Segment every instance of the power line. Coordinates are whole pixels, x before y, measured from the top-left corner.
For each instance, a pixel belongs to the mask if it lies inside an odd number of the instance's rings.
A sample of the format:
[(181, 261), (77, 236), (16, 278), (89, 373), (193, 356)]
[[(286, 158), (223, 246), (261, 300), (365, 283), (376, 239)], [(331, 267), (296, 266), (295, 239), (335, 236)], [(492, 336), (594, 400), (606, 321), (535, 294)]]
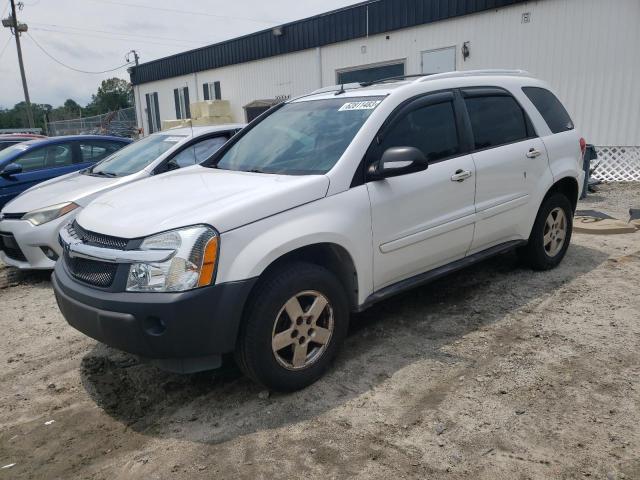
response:
[(114, 68), (102, 71), (87, 71), (75, 68), (65, 64), (54, 57), (45, 50), (35, 39), (28, 31), (27, 34), (30, 38), (40, 50), (57, 63), (64, 67), (69, 69), (80, 73), (91, 74), (100, 74), (112, 72), (123, 68), (129, 66), (134, 62), (128, 62), (124, 64)]
[(67, 35), (73, 35), (86, 36), (110, 40), (120, 41), (129, 43), (134, 42), (155, 45), (163, 46), (176, 47), (176, 44), (163, 43), (146, 40), (135, 39), (129, 38), (121, 38), (114, 36), (95, 35), (93, 34), (82, 32), (63, 31), (39, 27), (32, 27), (31, 30), (39, 31), (43, 31), (53, 33)]
[(206, 44), (208, 41), (198, 41), (175, 38), (150, 35), (132, 34), (110, 30), (100, 30), (96, 28), (78, 27), (66, 25), (49, 24), (45, 23), (29, 22), (33, 25), (39, 25), (47, 27), (53, 27), (63, 29), (67, 29), (87, 31), (108, 34), (120, 36), (148, 38), (187, 43), (201, 44)]
[[(246, 17), (230, 16), (226, 15), (214, 14), (207, 12), (199, 12), (153, 6), (127, 3), (113, 0), (90, 0), (90, 1), (122, 6), (138, 8), (142, 8), (148, 10), (162, 11), (186, 15), (191, 15), (211, 17), (230, 20), (249, 21), (271, 25), (279, 22), (268, 20)], [(278, 23), (284, 23), (283, 21)]]
[(10, 36), (0, 52), (0, 57), (1, 59), (3, 55), (10, 43), (12, 39)]

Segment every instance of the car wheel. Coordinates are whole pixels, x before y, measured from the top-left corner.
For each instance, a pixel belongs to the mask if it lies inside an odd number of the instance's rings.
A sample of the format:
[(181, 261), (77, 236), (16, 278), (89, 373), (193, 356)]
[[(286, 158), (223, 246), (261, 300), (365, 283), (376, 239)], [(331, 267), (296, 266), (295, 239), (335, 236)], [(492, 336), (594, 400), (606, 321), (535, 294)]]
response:
[(272, 272), (258, 284), (247, 308), (239, 338), (236, 356), (239, 366), (250, 378), (274, 391), (295, 391), (312, 384), (324, 374), (335, 356), (347, 333), (349, 318), (349, 311), (347, 298), (339, 280), (325, 268), (313, 264), (299, 262), (286, 265)]
[(527, 245), (518, 250), (520, 258), (528, 265), (535, 270), (548, 270), (556, 267), (563, 259), (570, 244), (573, 225), (573, 210), (569, 200), (566, 196), (560, 193), (555, 193), (544, 201), (538, 213)]

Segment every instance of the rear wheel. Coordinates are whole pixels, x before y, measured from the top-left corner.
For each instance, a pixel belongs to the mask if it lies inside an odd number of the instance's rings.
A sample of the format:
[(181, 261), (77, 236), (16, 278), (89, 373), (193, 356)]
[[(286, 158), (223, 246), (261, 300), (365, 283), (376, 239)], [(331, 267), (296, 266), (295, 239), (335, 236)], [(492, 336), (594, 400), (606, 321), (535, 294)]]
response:
[(572, 232), (573, 209), (569, 200), (566, 196), (560, 193), (554, 193), (544, 201), (538, 213), (527, 245), (518, 251), (520, 257), (527, 265), (536, 270), (548, 270), (556, 267), (563, 259), (570, 244)]
[(338, 350), (347, 333), (349, 314), (348, 302), (339, 280), (325, 268), (312, 264), (299, 262), (287, 265), (273, 272), (261, 281), (252, 297), (245, 316), (236, 354), (239, 365), (249, 377), (268, 388), (278, 391), (294, 391), (310, 385), (324, 374)]

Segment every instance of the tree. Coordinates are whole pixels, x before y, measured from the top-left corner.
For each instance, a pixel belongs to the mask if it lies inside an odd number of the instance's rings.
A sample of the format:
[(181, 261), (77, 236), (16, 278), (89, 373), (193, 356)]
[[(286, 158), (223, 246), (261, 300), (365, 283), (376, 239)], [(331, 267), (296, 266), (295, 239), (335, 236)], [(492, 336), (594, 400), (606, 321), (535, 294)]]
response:
[[(72, 119), (106, 113), (133, 106), (133, 93), (131, 85), (125, 80), (117, 78), (102, 80), (96, 94), (92, 95), (92, 101), (84, 108), (72, 99), (67, 99), (62, 106), (54, 108), (48, 104), (31, 104), (36, 128), (44, 128), (45, 115), (49, 122), (54, 121)], [(18, 103), (12, 108), (0, 108), (0, 128), (28, 128), (26, 105), (24, 101)]]
[(92, 95), (92, 100), (86, 108), (88, 114), (95, 115), (130, 107), (133, 105), (133, 94), (131, 85), (125, 80), (116, 77), (103, 80), (96, 94)]

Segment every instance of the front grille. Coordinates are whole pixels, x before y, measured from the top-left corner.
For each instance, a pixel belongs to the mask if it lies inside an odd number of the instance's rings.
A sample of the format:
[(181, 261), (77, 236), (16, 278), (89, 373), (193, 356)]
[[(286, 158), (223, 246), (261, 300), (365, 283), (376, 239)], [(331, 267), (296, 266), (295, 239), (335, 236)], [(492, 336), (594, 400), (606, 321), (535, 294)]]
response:
[(4, 232), (0, 232), (0, 249), (10, 258), (17, 261), (26, 262), (27, 260), (24, 254), (17, 243), (13, 234)]
[(8, 220), (19, 220), (27, 213), (4, 213), (3, 215), (2, 213), (2, 218)]
[(123, 250), (126, 248), (128, 241), (127, 239), (120, 238), (88, 231), (83, 228), (75, 221), (69, 226), (69, 233), (86, 244), (99, 247)]
[(115, 278), (118, 265), (110, 263), (102, 262), (80, 258), (71, 258), (65, 250), (64, 257), (65, 264), (71, 276), (80, 281), (98, 287), (107, 288), (111, 286)]
[[(115, 279), (118, 267), (117, 264), (87, 259), (83, 258), (71, 257), (65, 249), (64, 257), (64, 262), (69, 273), (73, 278), (90, 285), (103, 288), (111, 287)], [(121, 238), (106, 235), (88, 231), (83, 228), (74, 220), (67, 228), (68, 233), (73, 237), (81, 241), (85, 244), (97, 247), (104, 248), (124, 250), (129, 240)]]

